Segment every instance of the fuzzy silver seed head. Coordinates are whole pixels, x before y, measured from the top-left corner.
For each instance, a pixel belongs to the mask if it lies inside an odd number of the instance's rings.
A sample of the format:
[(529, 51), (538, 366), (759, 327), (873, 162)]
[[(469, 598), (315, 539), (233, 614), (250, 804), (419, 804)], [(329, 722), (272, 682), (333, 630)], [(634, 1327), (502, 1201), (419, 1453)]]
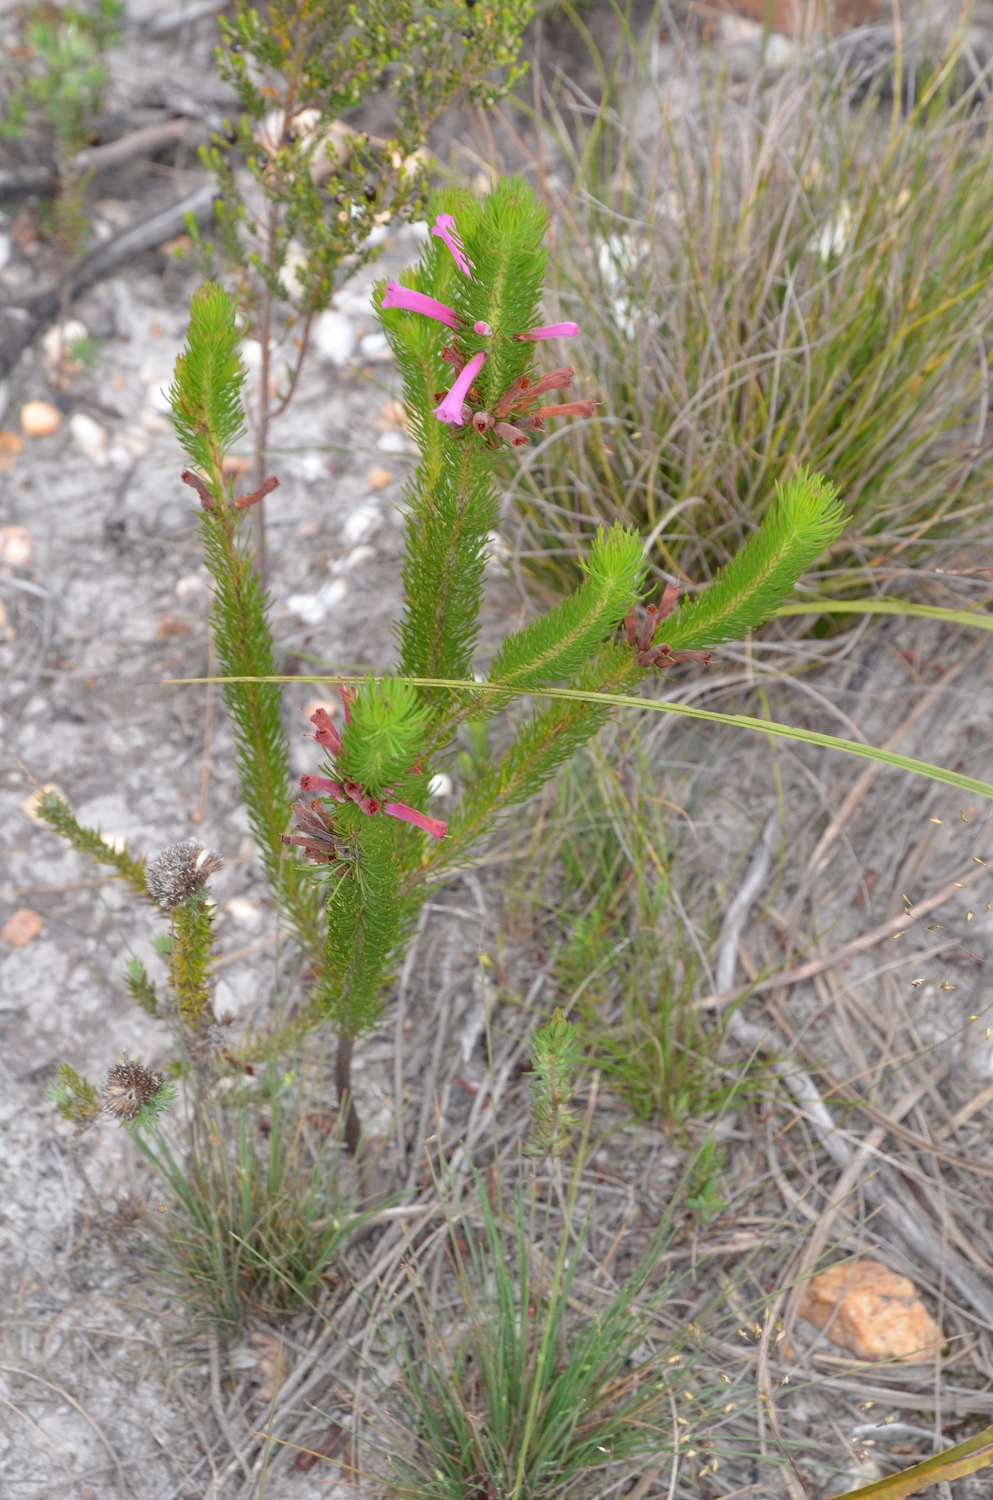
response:
[(112, 1066), (107, 1073), (103, 1091), (104, 1106), (108, 1114), (119, 1121), (129, 1121), (135, 1119), (145, 1105), (158, 1094), (164, 1084), (163, 1073), (151, 1071), (138, 1062), (128, 1059), (125, 1053), (120, 1062)]
[(207, 882), (208, 878), (223, 866), (219, 855), (205, 848), (194, 838), (167, 847), (148, 866), (146, 872), (146, 886), (148, 894), (157, 905), (170, 911), (181, 905)]

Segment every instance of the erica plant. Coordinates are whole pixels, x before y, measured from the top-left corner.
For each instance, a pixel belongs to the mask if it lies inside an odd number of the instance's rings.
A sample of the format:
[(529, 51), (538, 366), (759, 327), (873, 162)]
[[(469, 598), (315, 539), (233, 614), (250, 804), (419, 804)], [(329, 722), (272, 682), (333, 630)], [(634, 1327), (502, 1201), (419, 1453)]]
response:
[[(405, 940), (431, 882), (467, 859), (496, 822), (538, 790), (605, 722), (611, 710), (600, 695), (632, 687), (655, 669), (743, 634), (769, 617), (841, 526), (842, 514), (830, 485), (802, 473), (786, 488), (762, 529), (706, 592), (679, 608), (673, 589), (641, 612), (647, 569), (640, 538), (622, 526), (601, 531), (592, 541), (583, 583), (572, 596), (504, 641), (484, 679), (477, 680), (475, 658), (488, 536), (498, 521), (493, 464), (502, 445), (523, 446), (547, 420), (593, 415), (595, 400), (549, 401), (550, 393), (569, 390), (574, 372), (565, 366), (543, 373), (537, 360), (545, 342), (578, 335), (576, 324), (541, 325), (546, 213), (521, 177), (503, 179), (483, 202), (452, 190), (431, 206), (432, 230), (416, 267), (376, 289), (376, 304), (404, 381), (404, 405), (421, 457), (408, 489), (396, 674), (343, 685), (344, 727), (339, 731), (324, 710), (313, 716), (318, 755), (292, 806), (266, 602), (254, 572), (243, 517), (259, 495), (235, 496), (222, 460), (243, 429), (235, 303), (218, 284), (205, 284), (193, 299), (188, 346), (177, 364), (173, 401), (177, 431), (195, 467), (184, 476), (200, 493), (207, 562), (216, 580), (215, 637), (227, 702), (235, 724), (241, 787), (274, 890), (287, 909), (314, 976), (303, 1022), (331, 1024), (339, 1036), (337, 1078), (350, 1146), (359, 1143), (360, 1123), (351, 1098), (350, 1063), (355, 1038), (376, 1025)], [(463, 723), (479, 724), (521, 695), (538, 695), (551, 685), (568, 685), (579, 695), (522, 715), (502, 756), (483, 762), (447, 825), (425, 811), (430, 775), (457, 758), (456, 734)]]
[[(350, 1089), (355, 1038), (376, 1026), (406, 939), (430, 886), (467, 861), (499, 820), (541, 788), (608, 719), (613, 696), (677, 661), (706, 659), (710, 647), (740, 637), (770, 618), (842, 525), (842, 512), (831, 486), (802, 470), (780, 493), (761, 528), (709, 587), (681, 605), (673, 587), (645, 605), (647, 563), (639, 535), (618, 525), (596, 533), (585, 561), (583, 582), (569, 598), (505, 639), (484, 676), (475, 661), (488, 538), (498, 519), (493, 465), (502, 446), (524, 446), (547, 420), (593, 416), (595, 399), (549, 403), (549, 393), (569, 390), (574, 372), (563, 365), (542, 374), (538, 355), (546, 342), (578, 335), (575, 323), (540, 324), (546, 217), (526, 182), (503, 179), (483, 202), (453, 190), (432, 206), (433, 227), (417, 266), (376, 290), (377, 307), (403, 378), (405, 408), (421, 459), (407, 486), (397, 666), (392, 675), (342, 682), (343, 728), (323, 709), (314, 713), (315, 767), (293, 792), (267, 599), (256, 569), (245, 515), (278, 485), (272, 475), (250, 493), (236, 495), (223, 460), (245, 431), (236, 301), (218, 283), (205, 283), (193, 297), (187, 346), (177, 362), (172, 397), (175, 428), (192, 464), (180, 477), (197, 493), (205, 559), (214, 581), (212, 628), (234, 739), (240, 789), (273, 893), (309, 963), (309, 994), (288, 1030), (270, 1039), (276, 1049), (325, 1022), (338, 1034), (336, 1076), (348, 1145), (355, 1151), (362, 1131)], [(162, 998), (137, 959), (128, 964), (125, 985), (141, 1009), (168, 1017), (198, 1086), (234, 1054), (221, 1048), (212, 1005), (213, 908), (205, 885), (218, 860), (191, 840), (171, 847), (148, 866), (78, 825), (66, 803), (50, 792), (40, 802), (40, 815), (81, 853), (112, 867), (140, 898), (154, 902), (171, 920), (159, 945), (170, 966), (169, 994)], [(431, 773), (466, 762), (455, 737), (464, 725), (477, 745), (488, 720), (521, 696), (538, 699), (564, 687), (569, 692), (517, 716), (502, 755), (478, 755), (452, 818), (445, 823), (425, 811)], [(119, 1119), (140, 1126), (168, 1101), (154, 1074), (132, 1089), (126, 1060), (107, 1085)], [(57, 1103), (67, 1117), (82, 1121), (99, 1108), (98, 1092), (66, 1067)], [(549, 1118), (550, 1141), (568, 1134), (566, 1117)], [(557, 1081), (548, 1101), (562, 1109)]]

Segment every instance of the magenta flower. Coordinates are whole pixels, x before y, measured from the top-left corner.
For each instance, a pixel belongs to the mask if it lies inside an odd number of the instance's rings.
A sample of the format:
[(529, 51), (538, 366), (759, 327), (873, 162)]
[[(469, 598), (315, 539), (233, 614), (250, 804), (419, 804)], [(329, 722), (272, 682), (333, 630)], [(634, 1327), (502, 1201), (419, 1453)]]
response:
[(578, 332), (578, 325), (573, 322), (564, 322), (545, 326), (523, 333), (519, 333), (514, 336), (516, 341), (540, 341), (558, 337), (575, 337)]
[(300, 778), (301, 790), (307, 793), (318, 793), (341, 803), (351, 801), (367, 816), (373, 816), (381, 812), (398, 820), (417, 826), (436, 839), (441, 840), (447, 832), (447, 824), (401, 802), (382, 802), (368, 795), (358, 783), (351, 781), (339, 783), (322, 776), (306, 774)]
[(454, 216), (443, 213), (437, 216), (435, 224), (431, 229), (431, 234), (443, 241), (452, 255), (459, 270), (467, 277), (471, 278), (471, 272), (475, 264), (469, 260), (465, 253), (464, 246), (456, 230)]
[(383, 811), (388, 815), (419, 827), (433, 837), (439, 840), (445, 837), (447, 825), (444, 821), (433, 818), (403, 803), (390, 802), (383, 804)]
[(439, 421), (452, 425), (463, 426), (463, 406), (468, 390), (487, 357), (486, 353), (481, 351), (468, 362), (458, 376), (453, 386), (434, 413)]
[(383, 309), (395, 308), (416, 312), (434, 319), (457, 331), (462, 326), (456, 313), (444, 304), (429, 296), (408, 288), (400, 286), (397, 282), (389, 280), (381, 304)]

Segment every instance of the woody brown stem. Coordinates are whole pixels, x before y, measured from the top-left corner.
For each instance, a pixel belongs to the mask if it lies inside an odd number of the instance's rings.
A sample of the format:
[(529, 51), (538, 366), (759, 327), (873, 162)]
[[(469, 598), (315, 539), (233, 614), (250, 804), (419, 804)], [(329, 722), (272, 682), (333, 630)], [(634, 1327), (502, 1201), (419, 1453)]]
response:
[(361, 1136), (361, 1123), (355, 1105), (351, 1085), (351, 1064), (354, 1042), (354, 1038), (345, 1034), (339, 1034), (335, 1068), (335, 1081), (340, 1109), (346, 1111), (344, 1134), (346, 1144), (351, 1154), (356, 1156)]

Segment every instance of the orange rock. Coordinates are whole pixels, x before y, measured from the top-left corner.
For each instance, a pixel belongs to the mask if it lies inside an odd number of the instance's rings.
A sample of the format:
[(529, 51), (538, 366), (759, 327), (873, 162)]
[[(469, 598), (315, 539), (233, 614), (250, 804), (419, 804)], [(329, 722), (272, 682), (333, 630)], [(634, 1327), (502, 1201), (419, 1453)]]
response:
[(837, 1264), (814, 1278), (805, 1288), (798, 1314), (823, 1330), (831, 1319), (827, 1337), (833, 1342), (863, 1360), (890, 1359), (906, 1362), (931, 1361), (944, 1339), (941, 1331), (925, 1307), (912, 1282), (871, 1259)]
[(0, 472), (6, 472), (11, 469), (17, 456), (23, 452), (24, 446), (23, 440), (19, 434), (8, 430), (0, 430)]
[(367, 481), (368, 487), (373, 490), (377, 490), (386, 487), (392, 480), (393, 476), (390, 470), (386, 469), (385, 467), (377, 466), (370, 471)]
[(53, 434), (61, 424), (62, 416), (58, 409), (50, 403), (42, 400), (34, 400), (24, 404), (20, 411), (20, 419), (23, 432), (27, 437), (43, 437)]
[(43, 929), (43, 919), (31, 908), (24, 907), (17, 910), (0, 929), (0, 939), (18, 948), (26, 947)]
[(190, 634), (190, 626), (171, 612), (167, 612), (159, 618), (155, 630), (155, 640), (162, 640), (177, 636), (185, 636)]
[(33, 555), (33, 536), (24, 526), (12, 525), (0, 528), (0, 561), (22, 567), (30, 567)]

